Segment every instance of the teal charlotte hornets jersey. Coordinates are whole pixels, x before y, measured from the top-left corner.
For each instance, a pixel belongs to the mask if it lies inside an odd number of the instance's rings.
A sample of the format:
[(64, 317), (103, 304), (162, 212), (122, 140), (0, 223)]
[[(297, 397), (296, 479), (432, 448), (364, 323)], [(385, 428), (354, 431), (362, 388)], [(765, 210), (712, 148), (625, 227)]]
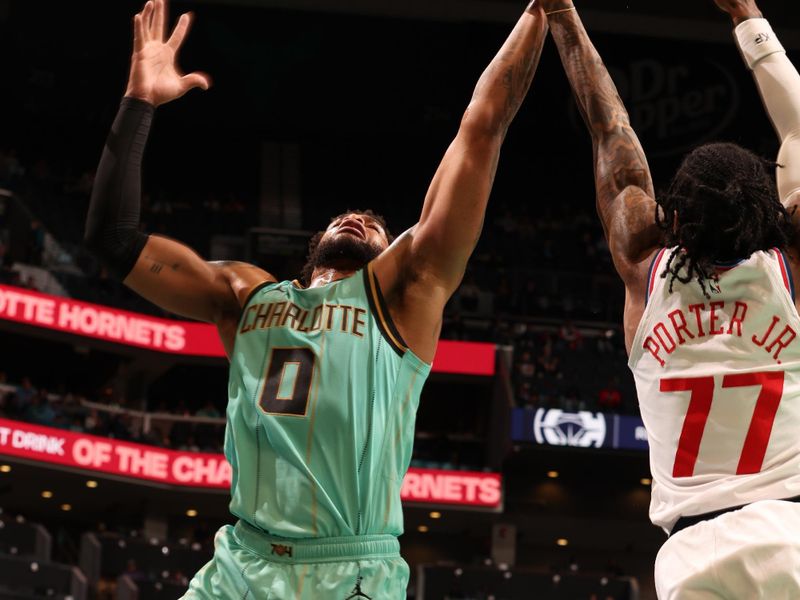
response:
[(399, 535), (403, 532), (400, 487), (410, 461), (420, 392), (431, 368), (408, 349), (392, 323), (375, 276), (369, 266), (351, 277), (308, 290), (291, 281), (258, 286), (247, 300), (239, 325), (230, 368), (225, 453), (233, 469), (231, 512), (239, 518), (271, 534), (290, 538), (329, 537), (377, 534)]

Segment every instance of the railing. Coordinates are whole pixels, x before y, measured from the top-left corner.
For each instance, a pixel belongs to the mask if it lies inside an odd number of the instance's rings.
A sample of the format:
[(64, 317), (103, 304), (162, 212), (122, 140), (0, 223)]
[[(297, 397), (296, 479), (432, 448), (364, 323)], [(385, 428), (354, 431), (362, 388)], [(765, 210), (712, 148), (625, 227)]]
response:
[(221, 417), (217, 418), (213, 417), (207, 417), (143, 411), (127, 409), (120, 407), (82, 400), (80, 404), (83, 408), (116, 415), (124, 415), (129, 417), (136, 423), (140, 424), (139, 428), (132, 432), (136, 434), (149, 434), (153, 428), (153, 423), (161, 421), (170, 423), (179, 422), (184, 422), (202, 425), (223, 426), (226, 424), (226, 419)]

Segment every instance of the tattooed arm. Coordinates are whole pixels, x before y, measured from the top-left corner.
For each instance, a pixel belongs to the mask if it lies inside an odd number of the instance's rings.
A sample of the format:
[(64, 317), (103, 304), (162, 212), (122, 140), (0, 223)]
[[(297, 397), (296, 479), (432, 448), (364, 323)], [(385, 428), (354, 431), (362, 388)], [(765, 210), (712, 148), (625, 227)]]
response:
[(480, 78), (464, 115), (456, 137), (447, 151), (427, 193), (419, 222), (414, 232), (412, 255), (419, 267), (427, 269), (452, 292), (459, 284), (468, 260), (479, 238), (491, 189), (497, 169), (501, 147), (508, 129), (530, 88), (540, 57), (547, 31), (546, 20), (537, 4), (531, 3), (498, 53)]
[(655, 222), (656, 208), (651, 174), (641, 144), (631, 126), (629, 117), (610, 75), (590, 40), (572, 3), (567, 0), (544, 0), (544, 6), (559, 53), (582, 115), (593, 140), (597, 208), (616, 268), (626, 286), (625, 325), (626, 341), (629, 349), (644, 308), (650, 259), (659, 244), (661, 236)]
[(432, 358), (438, 336), (444, 306), (461, 281), (469, 258), (479, 238), (505, 135), (530, 87), (540, 56), (547, 30), (546, 19), (537, 1), (531, 3), (498, 53), (480, 78), (456, 136), (446, 153), (429, 188), (418, 224), (400, 237), (391, 249), (374, 262), (374, 269), (389, 302), (395, 321), (409, 345), (425, 360)]
[(624, 279), (628, 274), (631, 263), (636, 264), (646, 259), (660, 240), (655, 223), (654, 191), (648, 163), (636, 133), (632, 129), (627, 111), (603, 62), (590, 40), (572, 3), (561, 0), (548, 0), (545, 5), (552, 32), (581, 113), (592, 137), (594, 152), (597, 209), (617, 267)]

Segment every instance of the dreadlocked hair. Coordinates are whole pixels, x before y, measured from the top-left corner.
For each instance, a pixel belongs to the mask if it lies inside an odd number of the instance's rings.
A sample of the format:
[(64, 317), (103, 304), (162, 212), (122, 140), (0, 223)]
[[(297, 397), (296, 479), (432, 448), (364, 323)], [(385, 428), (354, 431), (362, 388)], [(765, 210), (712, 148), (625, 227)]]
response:
[[(313, 258), (320, 242), (325, 233), (325, 230), (317, 232), (309, 241), (307, 260), (302, 270), (301, 279), (304, 285), (310, 285), (314, 269), (314, 263)], [(390, 246), (396, 237), (389, 231), (386, 220), (383, 216), (374, 212), (370, 209), (364, 210), (360, 210), (356, 209), (347, 211), (330, 219), (330, 223), (349, 215), (354, 214), (369, 217), (379, 224), (386, 234)]]
[(670, 279), (670, 294), (676, 281), (686, 284), (696, 279), (706, 298), (710, 298), (708, 281), (718, 281), (715, 263), (749, 258), (754, 252), (775, 247), (784, 248), (792, 242), (795, 234), (790, 215), (779, 200), (774, 174), (777, 165), (737, 145), (729, 143), (715, 143), (698, 147), (685, 158), (666, 193), (657, 200), (656, 223), (664, 233), (664, 244), (674, 248), (660, 277)]

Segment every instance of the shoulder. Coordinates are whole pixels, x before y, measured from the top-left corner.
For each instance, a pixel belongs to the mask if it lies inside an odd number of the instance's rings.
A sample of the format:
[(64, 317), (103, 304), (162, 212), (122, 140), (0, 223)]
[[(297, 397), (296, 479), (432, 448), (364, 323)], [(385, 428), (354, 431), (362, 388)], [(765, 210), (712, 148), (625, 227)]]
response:
[(218, 270), (220, 277), (224, 277), (237, 300), (237, 306), (239, 310), (244, 307), (251, 295), (259, 288), (265, 285), (278, 282), (276, 278), (267, 271), (249, 263), (234, 261), (218, 261), (209, 263), (214, 269)]

